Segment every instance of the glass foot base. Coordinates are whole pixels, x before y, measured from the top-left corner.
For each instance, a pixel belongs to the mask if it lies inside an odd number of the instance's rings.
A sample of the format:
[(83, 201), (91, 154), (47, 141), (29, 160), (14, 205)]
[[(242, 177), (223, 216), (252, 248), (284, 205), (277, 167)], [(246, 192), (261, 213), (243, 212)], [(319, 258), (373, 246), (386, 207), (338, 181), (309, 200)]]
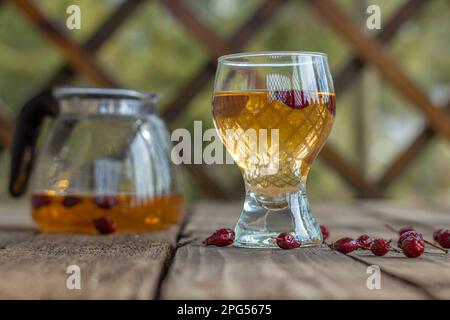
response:
[(289, 232), (295, 236), (301, 243), (301, 247), (314, 246), (322, 244), (322, 235), (320, 229), (311, 213), (305, 192), (287, 193), (281, 196), (274, 197), (260, 196), (248, 190), (246, 197), (242, 213), (235, 227), (236, 239), (233, 246), (251, 248), (278, 248), (274, 238), (283, 232)]

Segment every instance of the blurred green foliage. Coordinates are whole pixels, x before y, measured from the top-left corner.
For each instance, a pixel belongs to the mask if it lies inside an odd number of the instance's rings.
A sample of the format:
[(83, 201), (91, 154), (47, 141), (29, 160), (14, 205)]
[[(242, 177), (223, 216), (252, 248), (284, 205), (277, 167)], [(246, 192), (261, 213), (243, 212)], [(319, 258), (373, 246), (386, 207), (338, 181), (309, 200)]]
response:
[[(98, 60), (124, 87), (162, 93), (161, 109), (169, 103), (181, 86), (204, 65), (209, 56), (207, 48), (196, 40), (159, 1), (147, 1), (136, 12), (99, 51)], [(368, 67), (343, 96), (338, 97), (337, 118), (330, 142), (356, 166), (360, 166), (370, 178), (375, 179), (400, 150), (408, 145), (423, 126), (423, 120), (414, 107), (385, 82), (373, 68)], [(64, 57), (12, 7), (3, 3), (0, 7), (0, 90), (1, 114), (13, 119), (23, 103), (39, 89), (64, 62)], [(435, 103), (442, 104), (450, 97), (450, 42), (448, 34), (450, 27), (450, 3), (445, 0), (429, 0), (422, 11), (413, 19), (403, 25), (388, 50), (406, 72)], [(260, 29), (244, 51), (285, 50), (321, 51), (328, 53), (333, 73), (337, 73), (342, 65), (352, 56), (352, 48), (319, 16), (303, 1), (293, 0), (283, 7), (273, 19)], [(450, 194), (450, 147), (448, 142), (438, 138), (433, 140), (425, 150), (390, 188), (389, 194), (398, 199), (420, 199), (449, 204)], [(257, 0), (189, 0), (183, 2), (208, 26), (223, 38), (229, 37), (263, 1)], [(82, 14), (82, 30), (67, 31), (73, 39), (84, 42), (121, 1), (113, 0), (36, 0), (35, 2), (46, 15), (61, 26), (65, 25), (67, 5), (79, 4)], [(356, 195), (324, 161), (318, 160), (311, 171), (308, 186), (312, 200), (344, 200)], [(170, 124), (171, 128), (180, 127), (192, 128), (194, 120), (203, 120), (204, 127), (213, 127), (210, 111), (210, 101), (213, 81), (190, 103), (188, 110)], [(336, 0), (337, 4), (355, 21), (362, 31), (371, 34), (365, 27), (365, 11), (359, 0)], [(231, 185), (240, 175), (235, 166), (207, 166), (207, 170), (220, 184)], [(382, 25), (404, 0), (374, 0), (369, 3), (381, 6)], [(8, 155), (5, 151), (0, 157), (0, 197), (6, 197), (6, 184)], [(186, 192), (191, 199), (202, 198), (202, 194), (186, 173), (185, 178)], [(77, 76), (69, 85), (93, 86), (82, 76)], [(361, 127), (356, 123), (363, 123), (365, 148), (358, 147)], [(361, 107), (365, 118), (361, 118)]]

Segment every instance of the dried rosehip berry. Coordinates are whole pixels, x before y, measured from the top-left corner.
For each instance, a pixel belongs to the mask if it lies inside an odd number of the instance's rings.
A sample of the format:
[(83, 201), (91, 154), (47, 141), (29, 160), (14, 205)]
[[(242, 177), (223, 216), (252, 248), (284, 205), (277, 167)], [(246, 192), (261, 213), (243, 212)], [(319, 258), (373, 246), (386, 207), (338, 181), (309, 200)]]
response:
[(105, 209), (110, 209), (114, 206), (116, 202), (116, 198), (113, 196), (105, 195), (101, 195), (103, 196), (96, 196), (94, 199), (94, 203), (99, 207)]
[(82, 202), (83, 200), (83, 198), (79, 196), (72, 195), (68, 195), (63, 198), (62, 205), (65, 207), (72, 207)]
[(370, 236), (366, 235), (362, 235), (356, 239), (357, 242), (360, 248), (370, 250), (372, 244), (372, 240)]
[(117, 225), (111, 218), (107, 216), (104, 216), (97, 219), (94, 219), (93, 222), (96, 229), (102, 234), (108, 234), (113, 233), (117, 230)]
[(321, 232), (322, 234), (323, 240), (325, 240), (329, 237), (330, 233), (329, 229), (325, 226), (324, 225), (320, 225)]
[(406, 232), (411, 231), (416, 231), (413, 227), (409, 226), (403, 226), (405, 227), (401, 227), (398, 231), (398, 234), (401, 235)]
[(288, 232), (283, 232), (285, 233), (280, 233), (275, 239), (278, 246), (283, 249), (291, 249), (299, 247), (301, 244), (301, 242), (295, 238), (292, 234)]
[(414, 258), (418, 257), (422, 255), (425, 249), (425, 245), (424, 240), (414, 235), (410, 235), (410, 236), (403, 240), (401, 248), (405, 256), (409, 258)]
[(44, 206), (50, 205), (52, 201), (52, 200), (51, 196), (47, 195), (32, 195), (31, 200), (32, 208), (36, 210)]
[(295, 109), (302, 109), (308, 107), (310, 103), (307, 94), (302, 90), (278, 90), (273, 93), (275, 99), (279, 100), (279, 101), (288, 106)]
[(342, 253), (349, 253), (358, 249), (359, 247), (357, 241), (353, 239), (348, 237), (344, 237), (336, 241), (332, 244), (332, 249)]
[(397, 245), (400, 249), (402, 246), (402, 242), (407, 238), (410, 236), (413, 236), (418, 238), (423, 239), (423, 238), (422, 234), (416, 231), (412, 230), (410, 231), (404, 232), (399, 238), (397, 244)]
[(383, 256), (389, 252), (391, 248), (389, 242), (383, 239), (376, 239), (374, 240), (373, 241), (370, 249), (372, 252), (372, 253), (378, 256)]
[(232, 229), (226, 228), (222, 229), (220, 229), (216, 230), (213, 234), (203, 241), (204, 244), (209, 245), (223, 246), (227, 246), (233, 243), (235, 239), (235, 233)]
[(450, 230), (446, 229), (448, 230), (443, 230), (439, 233), (438, 242), (442, 247), (446, 248), (450, 248)]
[(438, 242), (439, 236), (441, 232), (445, 231), (446, 230), (441, 228), (436, 230), (433, 233), (433, 239), (437, 242)]

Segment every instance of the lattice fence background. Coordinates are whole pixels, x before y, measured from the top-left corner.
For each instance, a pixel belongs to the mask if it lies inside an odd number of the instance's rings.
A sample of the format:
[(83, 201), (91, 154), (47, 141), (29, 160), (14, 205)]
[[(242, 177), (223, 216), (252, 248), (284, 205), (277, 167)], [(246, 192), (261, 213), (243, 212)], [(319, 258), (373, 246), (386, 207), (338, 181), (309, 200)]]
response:
[[(217, 57), (227, 53), (245, 51), (259, 33), (270, 32), (269, 23), (278, 15), (286, 15), (286, 8), (297, 8), (298, 3), (314, 17), (316, 23), (326, 25), (330, 33), (335, 33), (352, 54), (344, 63), (332, 69), (338, 101), (337, 110), (339, 116), (340, 109), (339, 98), (360, 79), (360, 73), (369, 68), (377, 73), (384, 85), (391, 87), (407, 106), (414, 108), (426, 123), (406, 148), (399, 148), (398, 153), (379, 175), (373, 177), (349, 160), (332, 139), (321, 152), (320, 158), (331, 168), (355, 191), (355, 195), (368, 198), (389, 196), (389, 188), (421, 153), (426, 151), (426, 145), (437, 136), (448, 143), (450, 136), (450, 101), (441, 106), (432, 102), (429, 95), (406, 70), (402, 69), (398, 60), (389, 50), (388, 46), (402, 29), (436, 0), (425, 1), (419, 0), (397, 1), (399, 5), (391, 14), (383, 16), (382, 29), (376, 32), (364, 32), (364, 23), (358, 23), (348, 8), (349, 2), (326, 0), (271, 0), (259, 1), (244, 20), (229, 35), (224, 36), (205, 23), (192, 5), (193, 1), (169, 0), (159, 0), (157, 5), (163, 7), (169, 19), (176, 19), (194, 41), (202, 47), (202, 61), (183, 84), (176, 86), (164, 103), (161, 114), (171, 128), (183, 125), (183, 118), (195, 100), (208, 86), (212, 86)], [(79, 41), (60, 22), (55, 21), (45, 14), (39, 1), (21, 0), (0, 1), (0, 10), (15, 10), (23, 20), (32, 25), (66, 61), (42, 86), (41, 90), (57, 85), (70, 84), (74, 77), (81, 75), (85, 82), (93, 86), (116, 87), (130, 87), (118, 75), (120, 71), (113, 72), (99, 63), (97, 55), (102, 47), (114, 41), (114, 36), (122, 28), (133, 29), (132, 20), (136, 18), (143, 6), (147, 6), (153, 0), (136, 0), (114, 1), (117, 5), (98, 28), (85, 41)], [(217, 198), (233, 198), (242, 193), (242, 181), (237, 173), (233, 182), (225, 185), (206, 166), (190, 165), (184, 168), (190, 174), (186, 179), (195, 183), (205, 196)], [(0, 120), (0, 148), (5, 149), (11, 142), (11, 134), (14, 123), (3, 116)], [(308, 28), (299, 21), (298, 32), (308, 32)], [(291, 50), (305, 49), (299, 45)], [(450, 57), (450, 51), (441, 53)], [(126, 65), (126, 55), (121, 69)], [(183, 61), (177, 66), (183, 69)], [(450, 10), (449, 5), (441, 4)], [(450, 43), (448, 36), (444, 41)], [(295, 37), (295, 33), (288, 36)], [(157, 73), (151, 76), (158, 77)]]

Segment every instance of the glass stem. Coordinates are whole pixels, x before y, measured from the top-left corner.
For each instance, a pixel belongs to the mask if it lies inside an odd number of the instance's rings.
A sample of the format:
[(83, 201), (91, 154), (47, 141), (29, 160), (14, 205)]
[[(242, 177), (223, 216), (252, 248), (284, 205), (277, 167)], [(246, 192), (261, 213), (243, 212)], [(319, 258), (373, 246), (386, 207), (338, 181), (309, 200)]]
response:
[(236, 235), (235, 245), (243, 247), (277, 247), (273, 240), (277, 235), (283, 232), (290, 232), (305, 246), (316, 245), (322, 243), (322, 238), (320, 229), (312, 215), (304, 186), (296, 192), (288, 193), (272, 196), (261, 195), (254, 192), (247, 188), (244, 206), (240, 217), (235, 227)]

